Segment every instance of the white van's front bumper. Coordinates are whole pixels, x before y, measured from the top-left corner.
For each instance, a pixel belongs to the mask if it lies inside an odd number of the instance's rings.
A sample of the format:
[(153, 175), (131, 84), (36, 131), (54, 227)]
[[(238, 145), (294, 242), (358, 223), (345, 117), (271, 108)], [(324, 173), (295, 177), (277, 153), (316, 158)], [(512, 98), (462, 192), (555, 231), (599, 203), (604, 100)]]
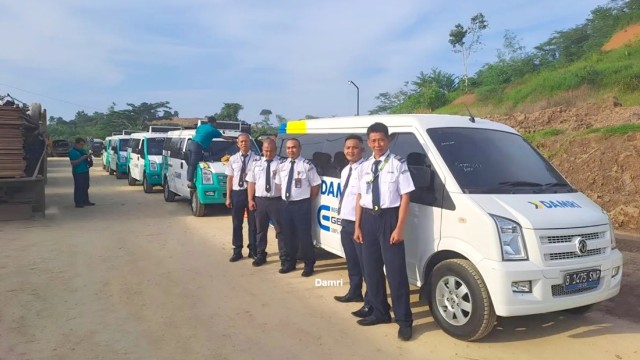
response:
[[(612, 250), (606, 257), (572, 266), (570, 265), (560, 267), (544, 268), (530, 261), (507, 262), (501, 261), (482, 260), (476, 265), (482, 274), (489, 289), (496, 314), (503, 317), (527, 315), (557, 311), (573, 308), (600, 302), (619, 294), (622, 274), (622, 254), (617, 250)], [(601, 269), (601, 279), (597, 288), (579, 293), (553, 296), (552, 286), (556, 289), (563, 284), (563, 275), (568, 272), (593, 268)], [(532, 293), (517, 293), (512, 290), (511, 283), (520, 281), (532, 281)], [(612, 270), (615, 266), (620, 268), (616, 276), (612, 279)]]

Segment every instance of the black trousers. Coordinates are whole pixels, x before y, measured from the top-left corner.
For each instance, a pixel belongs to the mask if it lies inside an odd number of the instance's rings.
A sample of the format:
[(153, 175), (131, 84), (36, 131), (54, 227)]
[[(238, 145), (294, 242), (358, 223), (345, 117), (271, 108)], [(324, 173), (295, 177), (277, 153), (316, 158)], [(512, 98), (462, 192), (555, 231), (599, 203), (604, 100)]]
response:
[(257, 232), (257, 255), (266, 255), (267, 237), (270, 221), (273, 223), (275, 230), (278, 243), (279, 257), (282, 264), (286, 261), (287, 254), (282, 233), (281, 219), (282, 213), (282, 204), (283, 200), (279, 197), (255, 197), (256, 209), (255, 213)]
[(399, 208), (384, 209), (377, 215), (372, 214), (369, 210), (363, 208), (362, 223), (362, 232), (364, 240), (363, 247), (363, 254), (365, 274), (370, 303), (374, 309), (373, 316), (380, 319), (388, 319), (390, 315), (389, 311), (390, 307), (388, 303), (384, 269), (386, 269), (387, 277), (389, 283), (394, 314), (396, 322), (401, 326), (411, 326), (413, 321), (410, 307), (408, 275), (406, 270), (405, 249), (404, 242), (394, 245), (390, 245), (390, 237), (397, 224)]
[(287, 263), (290, 265), (295, 265), (297, 261), (298, 248), (302, 249), (302, 257), (306, 267), (313, 267), (315, 263), (315, 255), (311, 233), (311, 200), (308, 198), (303, 200), (293, 201), (285, 201), (282, 214), (282, 232), (287, 253)]
[(256, 226), (255, 211), (249, 210), (248, 205), (248, 196), (246, 188), (245, 190), (232, 190), (231, 196), (232, 208), (232, 214), (233, 232), (232, 243), (234, 247), (234, 252), (240, 252), (243, 247), (243, 227), (245, 210), (247, 211), (248, 219), (249, 237), (248, 248), (254, 252), (256, 248)]
[(88, 192), (90, 185), (90, 177), (89, 172), (85, 172), (81, 173), (73, 173), (74, 185), (74, 199), (75, 205), (85, 205), (89, 203), (89, 196)]
[(194, 176), (198, 163), (203, 160), (203, 150), (200, 144), (194, 141), (190, 141), (187, 147), (188, 157), (187, 182), (188, 181), (193, 183)]
[[(355, 222), (350, 220), (342, 219), (341, 222), (341, 241), (345, 256), (350, 284), (349, 293), (361, 295), (364, 277), (364, 263), (362, 260), (362, 244), (355, 242), (353, 238), (355, 230)], [(368, 298), (368, 291), (365, 294), (365, 305), (369, 305)]]

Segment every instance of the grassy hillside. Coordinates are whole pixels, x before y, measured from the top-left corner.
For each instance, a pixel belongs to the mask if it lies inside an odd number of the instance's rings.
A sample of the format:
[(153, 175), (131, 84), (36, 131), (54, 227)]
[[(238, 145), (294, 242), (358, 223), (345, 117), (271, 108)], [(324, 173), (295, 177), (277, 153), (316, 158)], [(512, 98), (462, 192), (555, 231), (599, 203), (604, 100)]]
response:
[[(504, 114), (516, 112), (532, 112), (555, 106), (576, 106), (587, 102), (604, 103), (611, 102), (613, 97), (626, 106), (640, 105), (640, 55), (640, 41), (630, 45), (621, 47), (611, 51), (595, 54), (563, 67), (543, 70), (541, 72), (529, 75), (518, 81), (501, 88), (479, 88), (474, 92), (475, 100), (465, 102), (477, 116), (489, 116), (495, 114)], [(465, 114), (467, 111), (463, 102), (455, 102), (434, 111), (435, 113), (454, 114)]]

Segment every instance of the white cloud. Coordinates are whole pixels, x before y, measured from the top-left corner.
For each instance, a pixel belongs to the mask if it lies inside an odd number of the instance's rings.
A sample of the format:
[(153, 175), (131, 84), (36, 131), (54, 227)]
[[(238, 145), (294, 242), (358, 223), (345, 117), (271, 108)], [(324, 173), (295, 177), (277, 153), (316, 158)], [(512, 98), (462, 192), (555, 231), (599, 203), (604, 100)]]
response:
[[(118, 103), (169, 100), (174, 109), (187, 116), (201, 116), (217, 111), (224, 102), (239, 102), (246, 108), (240, 115), (247, 120), (256, 120), (262, 107), (291, 118), (309, 114), (325, 116), (355, 114), (355, 89), (346, 82), (353, 79), (360, 87), (360, 113), (364, 114), (376, 105), (374, 98), (380, 92), (396, 90), (419, 73), (435, 67), (459, 74), (462, 67), (459, 55), (451, 52), (447, 34), (456, 22), (466, 24), (473, 14), (483, 12), (491, 25), (484, 37), (486, 47), (472, 57), (472, 71), (494, 59), (505, 29), (512, 29), (529, 49), (545, 39), (553, 32), (581, 23), (592, 8), (608, 1), (586, 0), (577, 4), (564, 1), (486, 1), (480, 3), (468, 0), (427, 2), (418, 0), (392, 2), (358, 0), (313, 2), (288, 0), (275, 2), (252, 0), (185, 0), (181, 2), (166, 0), (111, 1), (98, 3), (78, 0), (60, 0), (53, 3), (42, 0), (11, 1), (0, 0), (3, 13), (0, 31), (12, 43), (11, 50), (0, 53), (0, 82), (104, 110), (113, 100)], [(50, 113), (70, 118), (80, 108), (44, 98), (32, 100), (44, 102)]]

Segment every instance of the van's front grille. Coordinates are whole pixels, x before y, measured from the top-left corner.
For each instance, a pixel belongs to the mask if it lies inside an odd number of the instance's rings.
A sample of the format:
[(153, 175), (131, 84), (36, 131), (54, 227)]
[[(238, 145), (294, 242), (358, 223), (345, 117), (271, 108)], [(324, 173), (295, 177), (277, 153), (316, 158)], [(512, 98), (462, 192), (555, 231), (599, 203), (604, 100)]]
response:
[(575, 241), (578, 237), (588, 241), (603, 239), (605, 235), (605, 232), (593, 232), (595, 233), (577, 234), (571, 235), (549, 236), (540, 236), (540, 241), (542, 245), (549, 244), (553, 244), (570, 243)]
[(597, 290), (598, 288), (599, 287), (591, 288), (582, 288), (566, 291), (563, 285), (559, 284), (555, 285), (551, 285), (552, 296), (554, 297), (558, 297), (583, 293)]
[(566, 252), (551, 253), (545, 254), (545, 260), (548, 261), (566, 260), (569, 259), (581, 258), (600, 255), (605, 254), (608, 248), (604, 247), (603, 248), (599, 248), (587, 250), (586, 254), (580, 254), (576, 251)]

